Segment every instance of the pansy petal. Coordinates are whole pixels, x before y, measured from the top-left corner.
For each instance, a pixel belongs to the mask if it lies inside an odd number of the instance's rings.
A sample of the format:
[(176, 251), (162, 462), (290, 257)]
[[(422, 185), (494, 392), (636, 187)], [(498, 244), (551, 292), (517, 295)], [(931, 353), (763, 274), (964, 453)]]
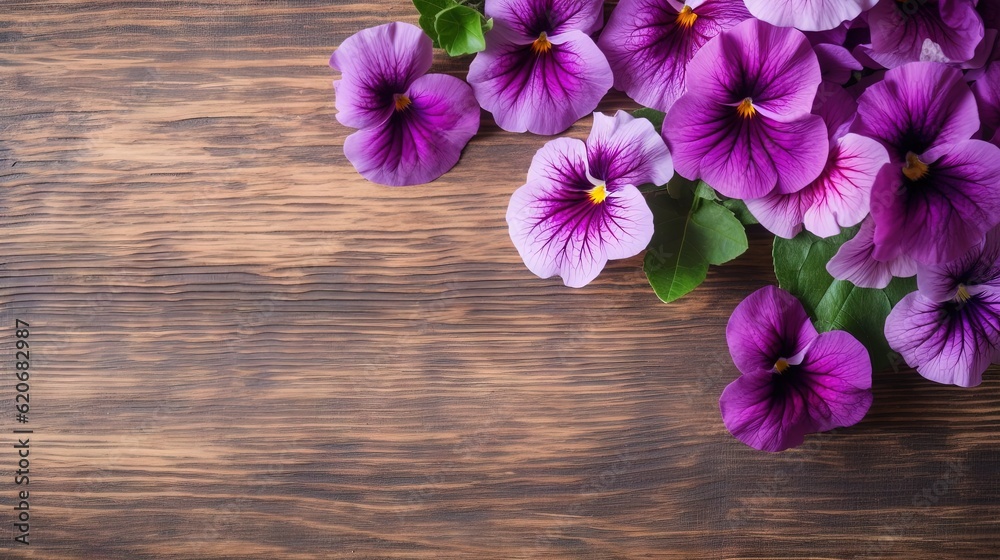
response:
[(729, 0), (706, 0), (693, 9), (690, 2), (684, 16), (680, 16), (684, 4), (678, 2), (657, 0), (622, 0), (617, 4), (598, 42), (599, 47), (605, 53), (614, 72), (615, 87), (626, 92), (631, 98), (643, 105), (666, 112), (685, 90), (687, 64), (697, 51), (711, 38), (751, 16), (741, 2)]
[(854, 226), (861, 222), (869, 212), (871, 189), (880, 168), (888, 162), (888, 156), (884, 148), (875, 140), (854, 134), (848, 134), (835, 142), (830, 162), (820, 177), (804, 190), (811, 189), (816, 194), (804, 215), (805, 229), (818, 236), (828, 237), (839, 234), (841, 228)]
[(691, 60), (687, 69), (688, 89), (703, 97), (735, 106), (749, 97), (756, 110), (777, 121), (796, 120), (811, 110), (821, 76), (818, 60), (809, 42), (801, 32), (793, 29), (775, 27), (755, 19), (748, 19), (705, 44)]
[(941, 148), (941, 158), (929, 164), (929, 171), (924, 177), (914, 181), (905, 177), (899, 165), (886, 165), (879, 173), (872, 191), (871, 212), (875, 222), (875, 258), (886, 261), (905, 253), (923, 264), (940, 264), (959, 257), (974, 245), (982, 241), (986, 232), (1000, 221), (1000, 147), (978, 140), (967, 140)]
[(855, 122), (853, 131), (880, 141), (886, 146), (893, 161), (903, 162), (907, 153), (924, 154), (932, 149), (972, 138), (979, 128), (978, 111), (975, 100), (960, 71), (941, 64), (921, 62), (908, 64), (887, 72), (883, 80), (870, 86), (859, 99), (858, 118)]
[(557, 138), (546, 143), (533, 156), (527, 175), (528, 182), (540, 180), (556, 184), (564, 190), (581, 189), (588, 189), (592, 186), (588, 177), (588, 167), (586, 145), (578, 139), (564, 138)]
[(854, 71), (860, 71), (864, 68), (859, 61), (846, 49), (839, 45), (822, 43), (814, 46), (815, 51), (820, 65), (823, 80), (842, 85), (848, 82), (852, 77)]
[(729, 432), (738, 440), (758, 450), (777, 452), (801, 445), (805, 435), (811, 431), (810, 420), (803, 401), (788, 397), (783, 387), (772, 382), (772, 374), (758, 377), (741, 376), (725, 388), (720, 398), (720, 409), (724, 424)]
[(746, 7), (754, 17), (771, 24), (783, 27), (793, 27), (805, 31), (820, 31), (834, 29), (843, 22), (853, 20), (864, 10), (872, 8), (879, 0), (745, 0)]
[(573, 30), (579, 30), (589, 35), (600, 29), (603, 22), (603, 2), (599, 0), (485, 0), (485, 14), (497, 22), (501, 22), (521, 35), (533, 39), (538, 37), (543, 32), (550, 36)]
[(343, 74), (342, 79), (336, 83), (336, 96), (337, 120), (346, 126), (361, 128), (383, 124), (388, 119), (394, 108), (394, 94), (404, 93), (415, 80), (429, 70), (432, 60), (432, 42), (418, 27), (409, 24), (396, 22), (363, 30), (347, 38), (331, 56), (329, 65)]
[(609, 194), (605, 202), (605, 212), (602, 217), (604, 222), (600, 224), (601, 242), (608, 260), (615, 260), (633, 257), (646, 249), (652, 237), (654, 229), (653, 215), (642, 193), (633, 185), (625, 185)]
[(660, 135), (648, 120), (635, 118), (624, 111), (618, 111), (613, 117), (594, 112), (592, 130), (587, 141), (589, 172), (593, 177), (605, 181), (612, 190), (625, 185), (642, 185), (648, 183), (659, 185), (667, 184), (673, 174), (672, 159)]
[(773, 286), (767, 286), (752, 293), (736, 307), (727, 324), (726, 335), (731, 355), (738, 369), (746, 376), (770, 375), (778, 358), (791, 359), (802, 354), (818, 335), (801, 304), (793, 295)]
[(988, 65), (980, 78), (971, 87), (978, 103), (982, 127), (987, 134), (984, 138), (990, 138), (996, 131), (1000, 130), (1000, 62), (995, 62)]
[(470, 65), (468, 79), (482, 107), (492, 113), (498, 125), (505, 130), (516, 132), (530, 131), (539, 134), (553, 134), (563, 131), (579, 119), (592, 111), (613, 83), (612, 73), (605, 58), (591, 38), (582, 32), (573, 30), (550, 38), (551, 46), (547, 52), (538, 54), (528, 45), (519, 45), (490, 39), (494, 31), (487, 35), (487, 49), (479, 53)]
[(583, 287), (598, 275), (608, 260), (635, 256), (649, 244), (653, 230), (652, 214), (642, 196), (634, 186), (627, 185), (609, 193), (602, 201), (594, 201), (588, 192), (592, 187), (586, 176), (586, 148), (580, 140), (561, 138), (548, 143), (535, 155), (528, 183), (516, 190), (506, 213), (510, 236), (529, 270), (541, 277), (561, 276), (567, 287)]
[(996, 355), (996, 349), (1000, 343), (1000, 294), (991, 292), (981, 294), (963, 303), (931, 301), (915, 291), (903, 298), (894, 308), (886, 320), (885, 333), (891, 348), (900, 353), (908, 365), (915, 368), (923, 377), (939, 383), (970, 387), (980, 385), (982, 375)]
[(747, 208), (760, 224), (776, 236), (788, 239), (793, 238), (803, 230), (803, 222), (806, 210), (812, 202), (813, 194), (812, 189), (807, 188), (801, 191), (787, 195), (773, 192), (763, 197), (744, 201)]
[(812, 112), (822, 117), (827, 126), (831, 140), (842, 137), (847, 133), (857, 114), (857, 103), (851, 95), (841, 86), (831, 82), (824, 81), (818, 89)]
[(831, 331), (820, 334), (809, 348), (802, 363), (787, 373), (791, 377), (786, 383), (790, 384), (789, 392), (806, 402), (805, 408), (811, 419), (811, 431), (819, 432), (854, 425), (863, 419), (872, 404), (872, 366), (868, 351), (855, 337), (844, 331)]
[(345, 155), (362, 176), (376, 183), (395, 186), (427, 183), (437, 178), (456, 164), (464, 147), (479, 129), (479, 108), (469, 86), (458, 78), (441, 74), (428, 74), (415, 80), (407, 93), (410, 103), (405, 109), (393, 112), (388, 121), (381, 125), (360, 130), (347, 138), (344, 144)]
[(886, 68), (894, 68), (913, 61), (958, 62), (968, 61), (975, 55), (976, 47), (984, 38), (984, 25), (975, 8), (976, 0), (946, 0), (911, 2), (900, 2), (893, 0), (883, 0), (868, 13), (868, 21), (871, 28), (872, 42), (871, 57)]
[(877, 261), (872, 255), (875, 249), (874, 240), (875, 222), (868, 216), (861, 224), (860, 228), (853, 238), (842, 244), (838, 251), (827, 263), (826, 269), (834, 278), (848, 281), (859, 287), (866, 288), (883, 289), (888, 286), (894, 277), (911, 277), (917, 273), (917, 263), (904, 254), (888, 262)]

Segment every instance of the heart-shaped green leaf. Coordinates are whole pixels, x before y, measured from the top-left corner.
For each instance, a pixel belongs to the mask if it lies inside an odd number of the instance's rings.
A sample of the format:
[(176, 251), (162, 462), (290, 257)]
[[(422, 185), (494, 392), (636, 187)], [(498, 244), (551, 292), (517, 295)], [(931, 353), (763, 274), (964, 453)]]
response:
[(484, 23), (481, 14), (468, 6), (456, 5), (445, 9), (437, 14), (434, 26), (440, 46), (451, 56), (458, 56), (480, 52), (485, 49)]
[(644, 259), (644, 271), (657, 296), (663, 301), (669, 303), (692, 291), (706, 278), (709, 265), (720, 265), (737, 257), (747, 250), (748, 244), (743, 226), (731, 212), (713, 200), (699, 196), (689, 196), (678, 200), (664, 193), (650, 199), (650, 205), (654, 215), (655, 232)]
[(422, 30), (432, 39), (434, 47), (441, 47), (440, 43), (438, 39), (438, 34), (435, 28), (435, 22), (438, 14), (446, 9), (459, 5), (453, 0), (413, 0), (413, 3), (420, 15), (418, 23)]

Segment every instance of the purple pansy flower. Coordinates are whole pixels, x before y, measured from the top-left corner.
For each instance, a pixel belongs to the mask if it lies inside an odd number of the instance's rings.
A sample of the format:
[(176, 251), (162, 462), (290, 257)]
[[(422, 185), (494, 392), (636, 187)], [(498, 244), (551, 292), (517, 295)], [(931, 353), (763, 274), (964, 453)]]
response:
[(894, 0), (881, 0), (868, 14), (872, 43), (866, 54), (886, 68), (894, 68), (910, 62), (923, 61), (962, 63), (975, 58), (977, 48), (984, 40), (984, 22), (976, 10), (976, 0), (912, 0), (905, 2)]
[(993, 229), (984, 242), (973, 248), (960, 258), (943, 266), (920, 267), (917, 276), (919, 290), (908, 295), (896, 305), (886, 320), (885, 333), (890, 346), (902, 355), (906, 363), (927, 379), (940, 383), (971, 387), (981, 384), (983, 373), (991, 363), (1000, 359), (1000, 230)]
[(955, 259), (982, 240), (985, 233), (1000, 221), (1000, 148), (986, 142), (968, 139), (979, 130), (979, 119), (974, 97), (958, 71), (938, 63), (911, 63), (887, 72), (883, 81), (870, 87), (860, 98), (858, 115), (853, 131), (878, 140), (888, 149), (893, 163), (882, 167), (872, 187), (871, 212), (875, 225), (873, 258), (888, 263), (904, 254), (924, 264), (939, 264)]
[(783, 290), (770, 285), (754, 292), (738, 305), (728, 323), (726, 333), (731, 355), (742, 375), (726, 387), (720, 398), (720, 408), (725, 426), (737, 439), (756, 449), (775, 452), (801, 445), (806, 434), (854, 425), (864, 417), (871, 405), (872, 366), (866, 348), (846, 331), (817, 332), (799, 301)]
[(534, 155), (526, 183), (512, 195), (507, 213), (510, 236), (529, 270), (543, 278), (559, 275), (569, 287), (582, 287), (594, 279), (609, 260), (634, 256), (647, 247), (653, 232), (653, 215), (636, 185), (649, 183), (664, 184), (671, 178), (673, 171), (669, 152), (650, 122), (620, 111), (613, 117), (595, 113), (592, 131), (586, 143), (576, 139), (561, 138), (550, 141)]
[(486, 36), (487, 48), (471, 62), (468, 79), (481, 106), (492, 113), (498, 125), (505, 130), (516, 132), (528, 131), (539, 134), (557, 134), (594, 109), (613, 84), (613, 75), (606, 58), (589, 35), (597, 31), (603, 22), (603, 3), (599, 0), (486, 0), (485, 11), (494, 21), (494, 27)]
[(928, 153), (947, 145), (972, 138), (979, 129), (978, 112), (975, 99), (960, 71), (938, 63), (923, 62), (909, 64), (886, 72), (882, 80), (869, 86), (859, 98), (858, 117), (851, 131), (879, 140), (888, 150), (892, 161), (904, 163), (909, 153), (931, 157)]
[(904, 278), (914, 276), (917, 272), (917, 263), (905, 254), (885, 262), (879, 261), (873, 255), (875, 250), (874, 239), (875, 225), (870, 215), (861, 224), (860, 228), (853, 238), (844, 243), (826, 265), (826, 269), (834, 278), (848, 281), (859, 287), (879, 289), (885, 289), (894, 277)]
[(812, 48), (800, 30), (779, 28), (755, 19), (749, 19), (709, 41), (692, 59), (687, 68), (687, 91), (672, 107), (664, 123), (663, 132), (672, 153), (678, 173), (689, 179), (701, 178), (725, 196), (744, 199), (760, 198), (774, 191), (789, 193), (802, 189), (817, 177), (823, 169), (829, 152), (828, 134), (821, 117), (810, 113), (820, 80), (820, 69)]
[(777, 26), (797, 28), (804, 31), (818, 31), (834, 29), (844, 22), (853, 20), (863, 11), (872, 8), (879, 0), (745, 0), (746, 7), (754, 17)]
[(621, 0), (613, 12), (597, 44), (607, 57), (615, 76), (615, 87), (626, 92), (634, 100), (646, 106), (666, 112), (684, 92), (687, 64), (697, 51), (710, 39), (750, 17), (741, 0), (692, 0), (686, 4), (675, 0)]
[(776, 235), (787, 238), (795, 237), (803, 228), (820, 237), (828, 237), (838, 234), (842, 227), (851, 227), (861, 222), (869, 212), (871, 187), (878, 172), (889, 160), (885, 149), (878, 141), (846, 131), (856, 111), (856, 103), (841, 87), (831, 84), (823, 84), (815, 104), (815, 111), (823, 117), (831, 134), (831, 145), (828, 161), (820, 176), (800, 191), (788, 194), (773, 193), (761, 198), (746, 201), (747, 207), (763, 226)]
[(395, 186), (425, 183), (436, 179), (456, 164), (464, 147), (479, 129), (479, 110), (471, 88), (458, 78), (441, 74), (425, 74), (432, 63), (432, 42), (420, 29), (412, 25), (397, 22), (363, 30), (346, 39), (330, 58), (330, 66), (343, 73), (341, 79), (335, 82), (337, 118), (344, 125), (361, 129), (345, 139), (344, 151), (347, 158), (363, 177), (373, 182)]

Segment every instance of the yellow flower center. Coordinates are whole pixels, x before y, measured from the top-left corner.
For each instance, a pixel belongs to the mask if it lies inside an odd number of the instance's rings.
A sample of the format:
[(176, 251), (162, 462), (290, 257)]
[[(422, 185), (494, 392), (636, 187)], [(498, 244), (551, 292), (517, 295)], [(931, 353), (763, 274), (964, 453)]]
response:
[(968, 301), (972, 297), (968, 291), (967, 287), (963, 284), (960, 284), (958, 288), (955, 300), (960, 303), (964, 303)]
[(395, 105), (395, 110), (398, 112), (402, 112), (410, 106), (412, 102), (407, 95), (403, 94), (397, 94), (394, 101)]
[(910, 181), (916, 181), (926, 176), (929, 171), (929, 166), (920, 160), (918, 156), (912, 152), (908, 152), (906, 156), (906, 163), (903, 168), (903, 173)]
[(777, 373), (782, 374), (790, 368), (790, 365), (785, 358), (779, 358), (774, 365), (774, 368)]
[(539, 36), (531, 45), (531, 49), (534, 54), (539, 55), (546, 54), (551, 50), (552, 46), (551, 42), (547, 38), (547, 34), (543, 31)]
[(682, 10), (678, 14), (676, 20), (676, 24), (681, 27), (687, 29), (692, 27), (698, 18), (698, 14), (694, 13), (691, 7), (685, 5)]
[(745, 119), (749, 119), (755, 116), (757, 112), (752, 103), (752, 99), (747, 96), (737, 107), (737, 112), (739, 116)]
[(594, 187), (588, 191), (588, 196), (590, 201), (594, 204), (599, 204), (604, 202), (608, 195), (606, 187), (603, 183)]

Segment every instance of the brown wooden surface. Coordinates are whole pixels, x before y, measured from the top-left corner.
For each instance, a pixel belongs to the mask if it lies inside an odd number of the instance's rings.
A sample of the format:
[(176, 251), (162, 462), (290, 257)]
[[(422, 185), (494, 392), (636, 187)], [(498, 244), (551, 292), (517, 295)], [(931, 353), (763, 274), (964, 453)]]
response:
[[(344, 38), (361, 28), (393, 20), (416, 21), (406, 1), (373, 4), (308, 1), (4, 1), (0, 6), (0, 341), (3, 357), (0, 408), (0, 558), (68, 558), (994, 558), (1000, 543), (1000, 372), (993, 368), (980, 388), (968, 390), (935, 385), (906, 370), (876, 375), (874, 407), (862, 423), (778, 456), (755, 451), (730, 438), (721, 423), (716, 399), (736, 373), (728, 358), (723, 328), (733, 307), (750, 291), (771, 282), (768, 236), (755, 230), (750, 251), (677, 305), (661, 305), (645, 283), (639, 258), (613, 263), (586, 289), (572, 290), (529, 274), (508, 239), (503, 212), (543, 137), (502, 133), (487, 116), (459, 166), (431, 187), (383, 188), (361, 181), (341, 153), (347, 130), (335, 122), (328, 55)], [(31, 324), (31, 546), (13, 544), (13, 323), (17, 317)], [(462, 62), (437, 55), (434, 70), (461, 74)], [(586, 118), (568, 133), (583, 138), (590, 127)], [(625, 99), (614, 95), (602, 108), (621, 106)]]

